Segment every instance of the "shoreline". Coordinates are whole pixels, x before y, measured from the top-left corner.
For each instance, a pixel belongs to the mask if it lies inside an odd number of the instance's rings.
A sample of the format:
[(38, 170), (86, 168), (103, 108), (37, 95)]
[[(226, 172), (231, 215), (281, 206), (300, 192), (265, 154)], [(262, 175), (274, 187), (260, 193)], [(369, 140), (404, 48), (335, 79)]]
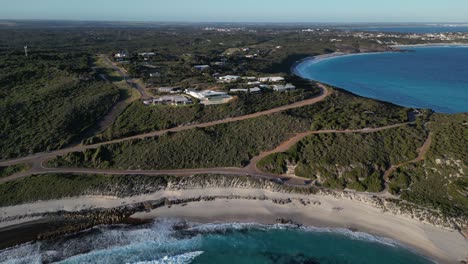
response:
[(399, 48), (424, 47), (452, 46), (456, 47), (457, 46), (462, 46), (460, 47), (468, 46), (468, 43), (425, 43), (423, 44), (409, 44), (393, 45), (389, 45), (388, 47), (395, 50), (380, 51), (360, 52), (335, 52), (327, 54), (323, 54), (314, 56), (310, 56), (297, 61), (290, 67), (291, 74), (295, 75), (304, 79), (310, 80), (305, 78), (298, 74), (296, 70), (298, 66), (304, 63), (314, 61), (318, 62), (324, 60), (329, 59), (346, 56), (364, 55), (373, 54), (391, 53), (398, 52), (411, 52), (408, 50), (400, 50)]
[(430, 47), (449, 46), (455, 46), (453, 47), (460, 46), (468, 46), (468, 43), (426, 43), (424, 44), (411, 44), (393, 45), (392, 45), (388, 47), (396, 48), (400, 48), (417, 47)]
[[(206, 197), (194, 201), (177, 204), (166, 204), (155, 209), (134, 213), (130, 218), (138, 220), (151, 220), (159, 218), (172, 218), (183, 219), (201, 223), (244, 223), (277, 224), (279, 218), (306, 226), (325, 228), (343, 228), (363, 232), (381, 237), (387, 237), (400, 242), (405, 245), (440, 263), (453, 263), (465, 259), (468, 246), (468, 242), (460, 233), (423, 223), (405, 216), (383, 211), (372, 204), (372, 201), (359, 200), (359, 197), (337, 197), (321, 194), (312, 195), (276, 192), (263, 189), (235, 188), (221, 188), (212, 187), (201, 189), (171, 190), (159, 191), (155, 193), (123, 198), (96, 196), (87, 196), (39, 202), (2, 208), (2, 218), (16, 216), (24, 220), (25, 213), (31, 214), (46, 213), (62, 211), (76, 211), (101, 208), (115, 208), (120, 206), (166, 198), (170, 200)], [(1, 231), (16, 224), (10, 217), (10, 223), (4, 222)], [(22, 222), (19, 226), (18, 234), (26, 226), (29, 222)]]

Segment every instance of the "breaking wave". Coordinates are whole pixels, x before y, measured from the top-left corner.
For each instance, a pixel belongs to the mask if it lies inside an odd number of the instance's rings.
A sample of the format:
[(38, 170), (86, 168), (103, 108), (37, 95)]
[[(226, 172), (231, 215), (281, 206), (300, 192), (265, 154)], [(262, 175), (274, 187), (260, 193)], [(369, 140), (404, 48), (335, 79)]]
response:
[[(149, 224), (137, 226), (101, 226), (73, 235), (53, 240), (26, 244), (0, 251), (0, 263), (14, 264), (59, 263), (63, 264), (86, 263), (148, 264), (171, 263), (221, 263), (227, 260), (241, 262), (255, 260), (262, 263), (288, 262), (293, 263), (336, 263), (342, 260), (338, 258), (337, 252), (348, 252), (342, 258), (348, 259), (357, 258), (347, 263), (365, 263), (356, 252), (373, 250), (375, 255), (392, 255), (399, 262), (404, 256), (405, 263), (431, 263), (431, 262), (407, 250), (396, 241), (346, 229), (305, 227), (285, 224), (267, 225), (247, 223), (204, 224), (188, 223), (174, 219), (165, 219)], [(285, 240), (291, 243), (283, 244)]]

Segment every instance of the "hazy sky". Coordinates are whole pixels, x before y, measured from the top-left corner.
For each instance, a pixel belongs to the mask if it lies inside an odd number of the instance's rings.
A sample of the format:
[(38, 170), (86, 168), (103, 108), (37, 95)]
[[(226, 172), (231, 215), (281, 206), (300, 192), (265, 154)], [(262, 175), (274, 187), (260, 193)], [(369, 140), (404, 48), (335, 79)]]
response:
[(0, 0), (0, 19), (59, 19), (76, 20), (167, 21), (226, 22), (468, 22), (468, 0)]

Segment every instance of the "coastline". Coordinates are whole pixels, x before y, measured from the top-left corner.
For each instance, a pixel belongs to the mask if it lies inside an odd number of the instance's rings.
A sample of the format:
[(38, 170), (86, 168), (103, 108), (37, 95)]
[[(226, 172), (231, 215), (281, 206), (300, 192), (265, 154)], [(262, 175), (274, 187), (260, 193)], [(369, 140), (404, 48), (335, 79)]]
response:
[(429, 47), (448, 46), (468, 46), (468, 43), (427, 43), (423, 44), (417, 44), (399, 45), (393, 45), (389, 47), (396, 48), (401, 48), (420, 47)]
[[(77, 211), (96, 208), (114, 208), (119, 206), (165, 198), (172, 200), (199, 198), (195, 201), (178, 204), (166, 204), (155, 209), (136, 213), (131, 216), (132, 219), (151, 220), (158, 218), (170, 218), (185, 219), (192, 222), (207, 223), (247, 223), (274, 224), (278, 223), (278, 219), (283, 219), (306, 226), (310, 226), (322, 228), (342, 228), (356, 230), (374, 235), (393, 239), (424, 255), (441, 263), (455, 263), (465, 258), (468, 247), (468, 242), (460, 233), (429, 225), (402, 215), (398, 215), (383, 211), (371, 203), (355, 198), (344, 198), (321, 194), (311, 195), (275, 192), (263, 189), (235, 188), (222, 188), (211, 187), (202, 189), (165, 190), (154, 193), (125, 198), (121, 198), (97, 196), (87, 196), (39, 202), (2, 208), (2, 218), (8, 216), (12, 217), (16, 216), (24, 220), (25, 213), (30, 214), (46, 213), (62, 211)], [(5, 221), (1, 229), (8, 228)], [(199, 199), (201, 197), (212, 197), (212, 199)], [(9, 225), (19, 224), (12, 221)], [(26, 221), (19, 225), (28, 225)], [(229, 196), (233, 198), (217, 198)]]
[(312, 56), (307, 57), (295, 62), (291, 67), (290, 70), (291, 73), (299, 77), (304, 78), (297, 73), (296, 69), (300, 64), (313, 61), (318, 62), (323, 60), (346, 56), (364, 55), (371, 54), (393, 53), (396, 52), (410, 52), (407, 50), (400, 50), (400, 48), (423, 47), (455, 46), (453, 47), (462, 46), (468, 46), (468, 43), (426, 43), (424, 44), (411, 44), (393, 45), (389, 45), (388, 47), (395, 50), (372, 51), (368, 52), (335, 52), (327, 54)]

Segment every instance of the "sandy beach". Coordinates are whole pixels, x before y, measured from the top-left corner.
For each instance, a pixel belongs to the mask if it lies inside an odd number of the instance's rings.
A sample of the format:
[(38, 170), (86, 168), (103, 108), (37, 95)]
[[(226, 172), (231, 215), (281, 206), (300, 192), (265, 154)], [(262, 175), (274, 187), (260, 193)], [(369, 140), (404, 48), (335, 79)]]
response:
[[(151, 194), (122, 198), (92, 196), (46, 201), (1, 208), (1, 218), (60, 211), (76, 211), (93, 208), (111, 208), (122, 205), (158, 199), (165, 197), (181, 199), (205, 196), (215, 197), (232, 195), (235, 199), (218, 198), (211, 201), (201, 201), (180, 205), (166, 206), (147, 212), (135, 214), (131, 217), (143, 219), (166, 218), (176, 218), (203, 223), (217, 223), (228, 222), (274, 224), (278, 218), (287, 219), (306, 226), (341, 228), (349, 228), (374, 235), (390, 238), (398, 241), (421, 253), (441, 263), (456, 263), (465, 258), (468, 251), (468, 241), (459, 233), (446, 230), (405, 217), (385, 212), (371, 205), (355, 200), (337, 198), (325, 195), (303, 195), (271, 192), (266, 190), (254, 189), (239, 189), (210, 188), (206, 189), (193, 189), (177, 191), (162, 191)], [(15, 224), (27, 222), (27, 219), (0, 222), (0, 227), (4, 228)], [(273, 201), (281, 199), (292, 199), (289, 203), (283, 204)], [(39, 219), (34, 217), (35, 222)]]

